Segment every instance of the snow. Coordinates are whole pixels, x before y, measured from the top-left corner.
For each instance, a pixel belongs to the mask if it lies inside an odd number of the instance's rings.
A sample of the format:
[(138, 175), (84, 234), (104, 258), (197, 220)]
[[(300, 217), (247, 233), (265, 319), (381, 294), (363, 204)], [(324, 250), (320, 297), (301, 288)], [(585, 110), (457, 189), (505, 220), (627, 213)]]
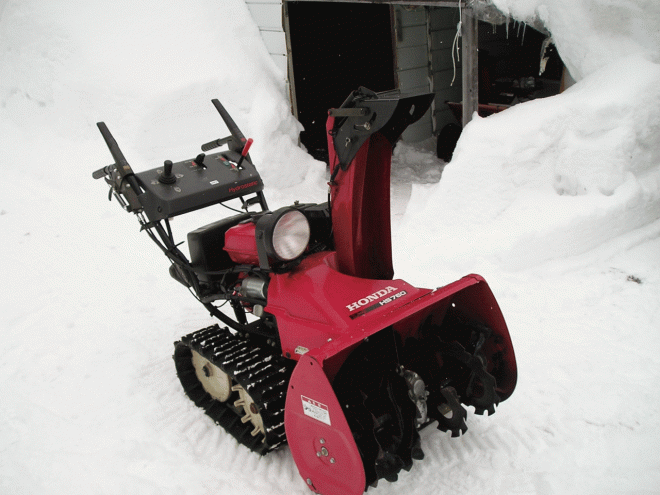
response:
[[(171, 359), (173, 340), (212, 322), (203, 310), (166, 272), (167, 264), (130, 216), (105, 199), (105, 187), (90, 173), (112, 161), (94, 123), (105, 120), (135, 170), (194, 156), (201, 144), (227, 134), (209, 99), (218, 97), (254, 144), (251, 153), (263, 176), (270, 205), (325, 200), (324, 168), (296, 146), (300, 126), (289, 114), (284, 77), (270, 59), (242, 0), (172, 2), (0, 0), (0, 221), (3, 294), (0, 304), (3, 353), (0, 363), (0, 494), (233, 493), (272, 494), (309, 493), (286, 448), (262, 459), (252, 455), (213, 425), (182, 393)], [(469, 416), (467, 435), (455, 440), (429, 427), (421, 433), (426, 457), (394, 484), (382, 482), (374, 494), (498, 493), (657, 493), (660, 480), (660, 395), (660, 144), (660, 8), (655, 0), (493, 0), (504, 12), (523, 21), (537, 16), (552, 32), (559, 51), (578, 84), (556, 97), (525, 103), (486, 119), (474, 118), (462, 135), (452, 162), (445, 166), (428, 151), (403, 144), (397, 147), (394, 165), (393, 197), (395, 268), (398, 276), (418, 286), (441, 286), (472, 271), (486, 276), (510, 327), (519, 366), (518, 388), (493, 417)], [(187, 233), (184, 219), (173, 222), (176, 232)], [(214, 210), (193, 227), (224, 213)]]

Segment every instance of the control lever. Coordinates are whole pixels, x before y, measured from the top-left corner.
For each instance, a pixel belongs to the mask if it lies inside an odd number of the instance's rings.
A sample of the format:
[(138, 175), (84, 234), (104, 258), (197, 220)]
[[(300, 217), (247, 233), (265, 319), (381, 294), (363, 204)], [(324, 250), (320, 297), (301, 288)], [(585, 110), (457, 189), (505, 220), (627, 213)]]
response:
[(158, 180), (161, 184), (172, 184), (176, 182), (176, 176), (172, 173), (173, 163), (171, 160), (166, 160), (164, 163), (164, 169)]
[(241, 153), (241, 157), (237, 163), (237, 168), (240, 168), (242, 163), (244, 159), (248, 154), (250, 148), (253, 142), (253, 138), (249, 138), (246, 143)]

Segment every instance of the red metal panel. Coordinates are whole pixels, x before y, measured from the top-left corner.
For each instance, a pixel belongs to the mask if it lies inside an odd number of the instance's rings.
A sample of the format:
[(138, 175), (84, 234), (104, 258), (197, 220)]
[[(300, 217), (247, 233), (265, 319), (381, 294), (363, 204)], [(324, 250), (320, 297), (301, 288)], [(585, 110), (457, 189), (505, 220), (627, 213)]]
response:
[(301, 476), (314, 492), (327, 494), (360, 495), (365, 491), (365, 475), (360, 454), (342, 409), (328, 380), (320, 364), (309, 356), (303, 356), (297, 365), (290, 380), (285, 412), (285, 428), (290, 449)]
[(244, 264), (259, 265), (258, 254), (255, 235), (255, 224), (252, 222), (241, 223), (227, 230), (225, 237), (225, 244), (223, 249), (228, 253), (232, 261), (238, 264)]
[[(331, 200), (333, 227), (338, 269), (343, 273), (357, 277), (373, 279), (391, 279), (393, 274), (391, 243), (390, 206), (390, 177), (392, 149), (388, 140), (377, 132), (364, 143), (346, 170), (340, 170), (331, 186)], [(329, 134), (329, 161), (333, 170), (338, 163), (332, 138)], [(327, 128), (330, 133), (334, 125), (335, 117), (328, 117)]]

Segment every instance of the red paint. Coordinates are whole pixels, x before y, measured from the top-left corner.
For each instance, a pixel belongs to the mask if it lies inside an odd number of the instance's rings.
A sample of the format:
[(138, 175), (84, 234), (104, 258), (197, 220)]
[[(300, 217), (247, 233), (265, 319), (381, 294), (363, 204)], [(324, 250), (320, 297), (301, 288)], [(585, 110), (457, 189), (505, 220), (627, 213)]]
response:
[(255, 224), (252, 222), (245, 222), (234, 226), (227, 230), (225, 234), (225, 244), (223, 248), (229, 255), (232, 261), (238, 264), (246, 264), (259, 265), (255, 234)]
[[(326, 375), (317, 361), (308, 356), (302, 356), (290, 380), (286, 403), (285, 418), (287, 437), (291, 452), (300, 474), (313, 492), (325, 494), (361, 495), (365, 487), (365, 475), (360, 454), (344, 414)], [(303, 407), (304, 403), (308, 404), (307, 415)]]
[[(334, 238), (337, 251), (337, 264), (341, 272), (355, 277), (375, 279), (391, 279), (394, 272), (392, 264), (390, 210), (390, 175), (392, 148), (387, 139), (380, 134), (374, 134), (362, 146), (346, 171), (340, 170), (331, 186), (331, 200)], [(338, 165), (332, 136), (328, 134), (329, 146), (329, 159), (333, 169)], [(328, 132), (334, 127), (334, 117), (329, 117), (327, 123)]]

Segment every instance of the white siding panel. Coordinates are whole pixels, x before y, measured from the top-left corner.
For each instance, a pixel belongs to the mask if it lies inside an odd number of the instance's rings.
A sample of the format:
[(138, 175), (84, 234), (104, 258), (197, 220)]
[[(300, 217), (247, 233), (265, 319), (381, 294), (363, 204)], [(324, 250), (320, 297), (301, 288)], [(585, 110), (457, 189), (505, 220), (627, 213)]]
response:
[(428, 70), (426, 66), (421, 68), (413, 69), (399, 72), (399, 86), (402, 91), (408, 91), (409, 88), (415, 88), (425, 86), (428, 88)]
[(288, 69), (287, 64), (287, 57), (283, 55), (277, 54), (271, 54), (271, 57), (284, 76), (288, 75), (287, 74)]
[(426, 25), (420, 26), (404, 27), (402, 34), (403, 39), (401, 41), (397, 41), (397, 48), (401, 48), (413, 46), (427, 46), (427, 30)]
[(260, 30), (283, 31), (282, 20), (282, 6), (278, 3), (248, 3), (247, 5), (252, 17)]
[(269, 53), (272, 55), (279, 55), (286, 56), (286, 41), (284, 32), (268, 31), (260, 31)]
[(424, 67), (424, 68), (428, 67), (428, 55), (424, 45), (423, 47), (409, 47), (397, 49), (397, 69), (401, 71), (416, 68)]
[(398, 14), (401, 21), (403, 27), (420, 26), (426, 26), (426, 12), (423, 7), (414, 10), (410, 10), (401, 8), (398, 9)]

